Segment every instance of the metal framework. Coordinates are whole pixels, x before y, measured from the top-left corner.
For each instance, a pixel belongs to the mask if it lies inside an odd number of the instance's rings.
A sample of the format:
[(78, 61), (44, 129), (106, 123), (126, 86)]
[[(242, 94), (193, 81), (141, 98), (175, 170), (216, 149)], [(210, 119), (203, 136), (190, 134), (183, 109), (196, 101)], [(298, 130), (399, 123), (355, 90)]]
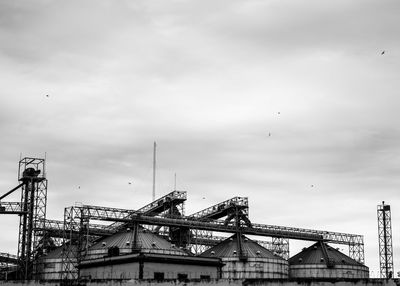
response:
[[(349, 246), (349, 256), (364, 264), (364, 245), (363, 236), (352, 234), (306, 229), (253, 223), (248, 219), (249, 209), (247, 197), (235, 197), (222, 202), (185, 217), (185, 210), (186, 192), (174, 191), (137, 210), (133, 210), (81, 204), (65, 208), (63, 221), (46, 219), (47, 188), (47, 181), (45, 177), (45, 163), (43, 159), (31, 158), (24, 158), (19, 163), (18, 179), (21, 183), (16, 187), (0, 197), (0, 200), (17, 190), (21, 188), (21, 202), (0, 202), (0, 214), (20, 214), (18, 250), (18, 264), (21, 271), (20, 279), (29, 279), (34, 278), (36, 259), (46, 251), (58, 246), (62, 246), (62, 266), (61, 279), (66, 280), (79, 279), (79, 270), (78, 266), (91, 243), (101, 237), (108, 236), (127, 228), (137, 229), (141, 225), (164, 237), (179, 247), (184, 247), (197, 254), (227, 238), (214, 233), (223, 233), (236, 234), (240, 258), (246, 259), (246, 253), (241, 248), (242, 235), (251, 235), (269, 237), (272, 241), (256, 241), (282, 258), (289, 258), (289, 240), (325, 241)], [(378, 207), (378, 221), (380, 217), (383, 222), (378, 224), (380, 237), (391, 247), (390, 206)], [(385, 258), (392, 258), (391, 248), (385, 250)], [(390, 266), (393, 273), (393, 262), (388, 261), (384, 266)], [(103, 224), (92, 223), (95, 221), (103, 221)], [(387, 270), (384, 275), (389, 276)]]
[(21, 214), (25, 213), (22, 211), (21, 203), (19, 202), (1, 202), (0, 205), (0, 214)]
[(203, 221), (208, 221), (222, 218), (227, 216), (235, 212), (235, 209), (239, 208), (244, 214), (248, 215), (248, 197), (235, 197), (212, 206), (200, 211), (188, 216), (189, 219), (195, 219)]
[[(133, 210), (124, 210), (127, 211), (125, 218), (129, 219), (129, 215), (135, 213), (139, 214), (143, 214), (151, 216), (166, 216), (170, 217), (175, 216), (184, 216), (185, 209), (184, 208), (184, 203), (187, 198), (186, 192), (178, 191), (175, 190), (164, 196), (159, 198), (154, 201), (135, 211)], [(110, 231), (116, 232), (124, 228), (126, 228), (126, 224), (119, 222), (113, 222), (109, 227)]]
[[(46, 217), (47, 193), (47, 180), (45, 177), (45, 159), (25, 157), (19, 161), (18, 176), (19, 185), (0, 197), (0, 200), (21, 188), (21, 197), (20, 202), (0, 202), (0, 214), (18, 214), (20, 217), (18, 243), (18, 263), (19, 269), (18, 273), (19, 279), (32, 279), (35, 272), (35, 264), (36, 258), (42, 254), (43, 250), (44, 240), (46, 236), (41, 223)], [(38, 231), (39, 227), (43, 230)]]
[(11, 272), (15, 271), (18, 263), (18, 259), (17, 256), (7, 253), (0, 253), (0, 280), (8, 280), (8, 276), (9, 272)]
[(380, 278), (392, 278), (394, 273), (393, 262), (392, 232), (391, 225), (391, 214), (390, 205), (385, 205), (385, 202), (383, 200), (382, 204), (377, 206), (378, 227), (379, 245), (380, 270)]
[(21, 195), (21, 206), (23, 213), (20, 217), (18, 252), (18, 256), (20, 260), (20, 265), (21, 269), (20, 274), (20, 279), (32, 279), (35, 271), (34, 266), (35, 258), (40, 255), (42, 240), (44, 237), (43, 232), (37, 232), (36, 229), (39, 225), (41, 220), (45, 219), (46, 215), (47, 193), (47, 181), (45, 177), (45, 160), (36, 158), (24, 158), (19, 163), (19, 170), (18, 175), (19, 181), (23, 183)]
[[(235, 197), (214, 205), (195, 213), (188, 216), (187, 218), (192, 220), (205, 221), (211, 221), (219, 219), (226, 217), (225, 223), (229, 223), (232, 219), (237, 217), (237, 211), (244, 217), (248, 217), (248, 197)], [(209, 243), (215, 241), (214, 236), (212, 231), (207, 230), (203, 230), (193, 229), (190, 233), (188, 241), (188, 247), (193, 253), (198, 254), (203, 252), (208, 249), (210, 245)]]
[[(64, 219), (62, 264), (61, 280), (79, 279), (79, 271), (77, 267), (85, 253), (89, 244), (98, 236), (110, 235), (125, 228), (133, 223), (131, 219), (132, 215), (140, 215), (144, 214), (150, 217), (156, 216), (173, 217), (180, 217), (184, 215), (184, 203), (186, 200), (186, 192), (174, 191), (145, 206), (138, 210), (132, 210), (116, 208), (111, 208), (98, 206), (80, 205), (65, 208), (64, 213)], [(181, 229), (174, 229), (168, 228), (169, 239), (179, 246), (181, 238)], [(109, 221), (114, 222), (109, 226), (93, 225), (89, 220)], [(59, 222), (52, 221), (53, 225), (56, 233), (60, 228)]]

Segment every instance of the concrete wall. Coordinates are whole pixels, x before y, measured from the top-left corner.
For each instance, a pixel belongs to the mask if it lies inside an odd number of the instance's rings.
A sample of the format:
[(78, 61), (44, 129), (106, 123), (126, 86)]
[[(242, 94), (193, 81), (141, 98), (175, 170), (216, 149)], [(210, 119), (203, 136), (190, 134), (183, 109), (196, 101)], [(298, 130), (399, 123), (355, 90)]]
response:
[[(164, 279), (176, 279), (179, 274), (187, 274), (188, 279), (199, 279), (203, 275), (208, 276), (212, 279), (218, 278), (218, 268), (215, 266), (202, 266), (196, 265), (174, 264), (164, 263), (144, 262), (143, 273), (143, 279), (154, 279), (154, 272), (159, 272), (164, 273)], [(81, 268), (81, 276), (91, 277), (91, 279), (139, 279), (139, 262), (132, 262), (130, 263), (126, 263), (113, 265), (99, 266), (88, 268)]]
[(213, 279), (218, 278), (218, 270), (216, 266), (210, 266), (188, 265), (168, 264), (160, 263), (148, 263), (144, 262), (144, 268), (143, 279), (154, 279), (154, 272), (163, 272), (165, 279), (176, 279), (178, 276), (178, 274), (186, 274), (189, 279), (200, 279), (201, 275), (208, 276)]
[(369, 269), (366, 267), (355, 266), (349, 265), (335, 265), (334, 268), (328, 268), (324, 265), (318, 265), (312, 264), (314, 265), (291, 265), (289, 272), (289, 277), (294, 278), (369, 278)]
[(88, 268), (82, 268), (80, 271), (82, 277), (91, 277), (91, 279), (139, 279), (139, 262), (132, 262), (130, 263), (126, 263), (113, 265), (99, 266)]
[(53, 259), (42, 259), (38, 264), (38, 271), (41, 279), (49, 280), (60, 279), (61, 275), (62, 267), (62, 260), (59, 258), (55, 258)]
[(245, 261), (241, 261), (237, 258), (222, 258), (222, 262), (225, 264), (222, 269), (222, 278), (231, 279), (259, 278), (288, 278), (289, 269), (288, 262), (284, 260), (280, 259), (254, 258), (249, 258)]

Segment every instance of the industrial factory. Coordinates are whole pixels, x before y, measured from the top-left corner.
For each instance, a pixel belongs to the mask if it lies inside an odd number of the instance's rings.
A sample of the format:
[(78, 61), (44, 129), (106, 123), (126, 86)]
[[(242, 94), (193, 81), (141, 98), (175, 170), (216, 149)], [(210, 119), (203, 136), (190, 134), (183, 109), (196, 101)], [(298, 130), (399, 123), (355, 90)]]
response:
[[(186, 192), (175, 190), (136, 210), (112, 208), (104, 206), (78, 205), (65, 207), (63, 220), (54, 220), (46, 218), (47, 184), (44, 158), (22, 158), (19, 163), (19, 185), (0, 196), (0, 214), (20, 216), (17, 254), (0, 253), (0, 280), (8, 280), (53, 282), (72, 281), (86, 282), (146, 280), (159, 281), (171, 280), (182, 281), (200, 281), (262, 279), (285, 281), (317, 280), (322, 281), (356, 281), (369, 278), (369, 269), (364, 263), (364, 243), (362, 235), (261, 224), (250, 221), (248, 199), (244, 197), (234, 197), (192, 214), (185, 214)], [(391, 242), (390, 207), (383, 203), (378, 210), (378, 219), (382, 246), (381, 277), (387, 279), (393, 276), (393, 259)], [(311, 246), (293, 254), (288, 251), (291, 239), (313, 242)], [(17, 191), (21, 192), (21, 200), (17, 202), (7, 202), (3, 199)], [(344, 255), (335, 245), (345, 245), (349, 252)]]

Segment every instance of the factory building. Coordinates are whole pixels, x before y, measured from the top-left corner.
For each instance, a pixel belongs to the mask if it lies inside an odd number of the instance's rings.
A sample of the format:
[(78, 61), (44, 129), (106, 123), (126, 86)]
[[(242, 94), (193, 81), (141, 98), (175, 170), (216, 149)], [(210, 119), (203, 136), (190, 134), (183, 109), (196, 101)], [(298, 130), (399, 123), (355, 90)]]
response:
[(233, 279), (260, 278), (288, 278), (288, 262), (250, 239), (243, 235), (240, 237), (236, 234), (225, 240), (201, 254), (201, 257), (220, 257), (224, 265), (222, 268), (222, 278)]
[(302, 250), (301, 252), (289, 259), (289, 274), (290, 278), (343, 278), (352, 279), (369, 278), (369, 268), (342, 253), (336, 249), (323, 242), (317, 242), (311, 246)]
[(84, 259), (80, 264), (80, 271), (81, 277), (94, 280), (115, 279), (153, 279), (157, 280), (172, 279), (184, 280), (185, 279), (204, 279), (204, 280), (220, 278), (222, 264), (219, 258), (215, 257), (195, 257), (184, 250), (176, 247), (166, 240), (142, 228), (136, 233), (128, 229), (126, 232), (121, 232), (109, 237), (102, 239), (88, 249), (87, 254)]

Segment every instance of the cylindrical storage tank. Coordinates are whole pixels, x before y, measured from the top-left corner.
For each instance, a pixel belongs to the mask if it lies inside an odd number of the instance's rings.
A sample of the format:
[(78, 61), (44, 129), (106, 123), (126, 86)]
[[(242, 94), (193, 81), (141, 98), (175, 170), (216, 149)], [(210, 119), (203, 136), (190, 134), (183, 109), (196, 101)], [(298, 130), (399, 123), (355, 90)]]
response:
[(347, 256), (336, 249), (322, 242), (318, 242), (308, 248), (304, 248), (301, 252), (289, 259), (289, 278), (339, 278), (352, 279), (369, 278), (369, 268), (357, 261)]
[(236, 235), (235, 235), (202, 253), (201, 256), (208, 257), (217, 257), (221, 259), (224, 265), (221, 270), (221, 278), (230, 279), (263, 278), (275, 279), (288, 278), (288, 262), (279, 256), (275, 255), (265, 248), (244, 236), (243, 235), (239, 242)]
[[(58, 280), (63, 278), (61, 277), (63, 270), (62, 247), (59, 247), (49, 252), (47, 255), (44, 255), (38, 259), (36, 263), (37, 275), (36, 279), (43, 280)], [(69, 269), (73, 269), (76, 267), (73, 265), (77, 260), (71, 257), (68, 262), (64, 260), (64, 263), (70, 263), (66, 267)], [(70, 251), (76, 251), (76, 247), (74, 245)], [(70, 264), (72, 260), (72, 264)]]

